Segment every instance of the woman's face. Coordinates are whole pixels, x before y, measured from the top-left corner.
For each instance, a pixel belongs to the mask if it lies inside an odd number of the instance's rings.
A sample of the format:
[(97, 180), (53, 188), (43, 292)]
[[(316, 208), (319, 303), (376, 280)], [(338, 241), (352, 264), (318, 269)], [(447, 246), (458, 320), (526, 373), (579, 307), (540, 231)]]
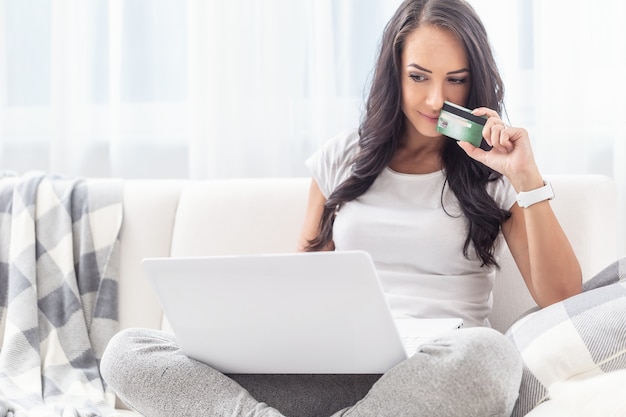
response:
[(467, 55), (463, 45), (452, 32), (432, 25), (425, 25), (417, 28), (406, 38), (401, 59), (402, 63), (401, 72), (402, 110), (406, 118), (406, 133), (410, 136), (417, 134), (427, 137), (438, 137), (443, 136), (436, 131), (437, 121), (441, 108), (446, 100), (465, 107), (469, 93), (471, 80)]

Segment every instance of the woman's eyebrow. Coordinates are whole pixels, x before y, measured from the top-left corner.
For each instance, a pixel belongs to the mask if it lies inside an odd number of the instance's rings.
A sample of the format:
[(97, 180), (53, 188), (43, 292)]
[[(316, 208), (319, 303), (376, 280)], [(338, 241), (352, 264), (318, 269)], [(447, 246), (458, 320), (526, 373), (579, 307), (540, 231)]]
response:
[(447, 75), (457, 74), (461, 73), (470, 72), (469, 69), (465, 68), (462, 68), (460, 69), (448, 72)]
[(413, 63), (412, 63), (408, 65), (408, 67), (412, 67), (417, 69), (428, 73), (432, 73), (432, 71), (420, 66), (420, 65)]
[[(417, 69), (428, 73), (432, 73), (432, 71), (425, 68), (417, 64), (413, 63), (412, 63), (408, 65), (408, 67), (412, 67)], [(470, 70), (466, 68), (462, 68), (460, 69), (448, 72), (447, 75), (457, 74), (467, 72)]]

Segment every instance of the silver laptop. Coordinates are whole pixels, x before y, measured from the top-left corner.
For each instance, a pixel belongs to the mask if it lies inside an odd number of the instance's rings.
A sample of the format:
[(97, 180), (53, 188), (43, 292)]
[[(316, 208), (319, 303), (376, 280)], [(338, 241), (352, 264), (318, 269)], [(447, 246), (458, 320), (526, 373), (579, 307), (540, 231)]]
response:
[(365, 251), (346, 251), (186, 258), (149, 258), (143, 260), (142, 267), (152, 286), (182, 349), (188, 356), (206, 363), (224, 373), (378, 374), (383, 373), (412, 354), (418, 346), (442, 333), (461, 326), (462, 319), (403, 320), (398, 327), (393, 320), (371, 259)]

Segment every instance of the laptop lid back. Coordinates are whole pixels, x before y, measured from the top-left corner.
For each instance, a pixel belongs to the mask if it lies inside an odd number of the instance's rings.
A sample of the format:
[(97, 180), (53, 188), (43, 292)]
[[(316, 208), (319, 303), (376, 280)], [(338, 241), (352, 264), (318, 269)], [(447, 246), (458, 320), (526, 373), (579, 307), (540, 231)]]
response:
[(367, 253), (358, 251), (185, 258), (160, 258), (144, 259), (142, 266), (153, 287), (181, 347), (188, 356), (206, 363), (224, 373), (383, 373), (406, 357), (371, 259)]

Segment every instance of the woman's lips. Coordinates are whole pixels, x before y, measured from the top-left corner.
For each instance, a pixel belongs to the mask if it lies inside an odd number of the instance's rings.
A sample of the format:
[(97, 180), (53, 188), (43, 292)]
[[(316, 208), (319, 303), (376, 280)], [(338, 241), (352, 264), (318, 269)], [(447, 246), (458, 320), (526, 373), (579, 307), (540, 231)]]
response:
[(432, 123), (437, 123), (439, 116), (440, 115), (433, 115), (435, 116), (428, 115), (421, 113), (421, 114), (424, 118)]

